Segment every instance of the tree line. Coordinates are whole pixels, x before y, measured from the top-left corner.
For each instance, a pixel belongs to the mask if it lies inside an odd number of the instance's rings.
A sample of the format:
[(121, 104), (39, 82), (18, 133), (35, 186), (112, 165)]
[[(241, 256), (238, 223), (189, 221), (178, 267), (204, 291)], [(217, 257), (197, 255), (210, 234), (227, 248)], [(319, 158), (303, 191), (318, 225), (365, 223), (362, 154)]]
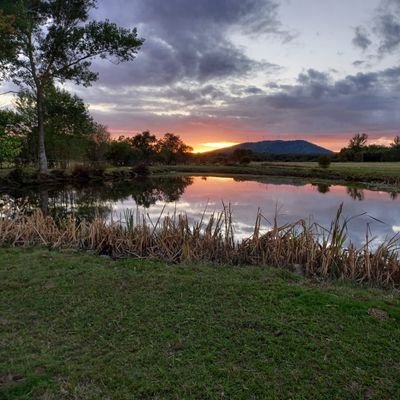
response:
[(396, 136), (388, 146), (373, 144), (368, 144), (369, 136), (365, 133), (358, 133), (349, 142), (348, 146), (342, 149), (335, 158), (339, 161), (369, 162), (395, 162), (400, 161), (400, 136)]

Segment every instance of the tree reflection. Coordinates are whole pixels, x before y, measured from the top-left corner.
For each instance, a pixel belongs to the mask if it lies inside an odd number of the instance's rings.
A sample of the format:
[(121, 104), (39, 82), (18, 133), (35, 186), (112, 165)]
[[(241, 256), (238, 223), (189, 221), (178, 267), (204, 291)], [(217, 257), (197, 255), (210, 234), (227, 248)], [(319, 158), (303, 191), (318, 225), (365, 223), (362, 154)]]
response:
[(61, 219), (73, 214), (78, 219), (92, 220), (96, 215), (106, 219), (112, 212), (113, 203), (126, 200), (132, 198), (138, 206), (149, 207), (159, 201), (168, 203), (178, 201), (187, 187), (193, 183), (193, 177), (170, 177), (155, 179), (139, 179), (128, 182), (116, 182), (99, 185), (83, 186), (42, 187), (34, 189), (7, 191), (0, 192), (0, 210), (12, 208), (15, 212), (30, 213), (35, 209), (40, 209), (45, 213), (57, 219)]
[(320, 183), (316, 185), (318, 192), (322, 194), (325, 194), (330, 192), (330, 185), (328, 184)]
[(354, 200), (363, 201), (365, 197), (364, 194), (364, 190), (362, 189), (357, 188), (353, 187), (347, 187), (347, 194)]

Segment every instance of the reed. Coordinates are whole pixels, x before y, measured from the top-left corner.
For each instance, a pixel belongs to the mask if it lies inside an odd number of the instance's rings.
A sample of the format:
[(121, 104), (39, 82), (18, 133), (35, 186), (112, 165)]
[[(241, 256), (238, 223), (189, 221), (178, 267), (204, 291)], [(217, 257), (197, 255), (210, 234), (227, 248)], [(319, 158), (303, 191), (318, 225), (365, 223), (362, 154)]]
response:
[(367, 228), (365, 244), (359, 249), (347, 239), (347, 225), (349, 221), (342, 218), (342, 205), (339, 209), (329, 229), (325, 229), (315, 223), (307, 223), (304, 219), (291, 224), (279, 226), (276, 218), (266, 231), (262, 228), (265, 219), (259, 211), (257, 215), (252, 236), (236, 241), (234, 233), (234, 223), (230, 206), (224, 206), (222, 212), (212, 214), (206, 222), (204, 214), (198, 222), (190, 223), (187, 216), (181, 214), (165, 215), (161, 214), (156, 222), (137, 212), (130, 211), (125, 213), (120, 220), (109, 222), (98, 216), (93, 221), (77, 220), (73, 216), (57, 221), (38, 210), (29, 215), (20, 214), (0, 217), (0, 246), (47, 246), (53, 248), (64, 248), (89, 250), (115, 257), (134, 257), (158, 259), (171, 263), (210, 263), (237, 265), (261, 265), (277, 267), (301, 269), (305, 275), (322, 278), (346, 279), (386, 287), (400, 287), (400, 265), (398, 236), (393, 237), (373, 249), (372, 242)]

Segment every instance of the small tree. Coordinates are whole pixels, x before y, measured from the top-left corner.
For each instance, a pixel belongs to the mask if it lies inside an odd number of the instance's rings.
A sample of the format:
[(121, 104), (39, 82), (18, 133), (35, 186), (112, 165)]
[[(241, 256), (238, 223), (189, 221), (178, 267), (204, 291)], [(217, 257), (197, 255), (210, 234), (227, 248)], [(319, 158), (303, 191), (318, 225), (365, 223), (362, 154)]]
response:
[(159, 154), (161, 158), (165, 163), (170, 164), (176, 163), (184, 160), (188, 157), (189, 153), (193, 151), (193, 148), (185, 144), (180, 138), (180, 137), (171, 133), (166, 133), (163, 138), (159, 140), (157, 145)]
[(391, 143), (391, 147), (397, 150), (400, 149), (400, 136), (396, 136), (394, 139), (392, 145)]
[(321, 155), (319, 158), (319, 159), (318, 163), (320, 167), (325, 169), (329, 168), (329, 167), (331, 163), (331, 158), (329, 156), (325, 155)]
[(360, 134), (356, 134), (350, 141), (348, 147), (350, 149), (357, 152), (363, 150), (366, 146), (368, 139), (368, 135), (364, 133)]
[(42, 174), (48, 174), (48, 166), (45, 145), (45, 111), (44, 106), (46, 89), (57, 81), (71, 81), (88, 86), (97, 79), (98, 75), (90, 70), (92, 60), (97, 57), (104, 59), (110, 57), (121, 63), (133, 60), (144, 40), (138, 38), (136, 29), (124, 29), (107, 20), (103, 22), (89, 21), (89, 12), (96, 4), (96, 0), (0, 0), (0, 72), (4, 78), (32, 91), (35, 97), (38, 129), (38, 149), (39, 169)]

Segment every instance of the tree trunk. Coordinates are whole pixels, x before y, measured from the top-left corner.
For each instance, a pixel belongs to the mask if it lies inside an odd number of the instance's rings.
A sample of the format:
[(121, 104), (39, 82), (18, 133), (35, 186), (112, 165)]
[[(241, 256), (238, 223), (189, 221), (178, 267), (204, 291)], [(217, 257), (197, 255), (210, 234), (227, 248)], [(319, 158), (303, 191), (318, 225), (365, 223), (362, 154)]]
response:
[(40, 193), (40, 208), (42, 211), (44, 215), (48, 215), (49, 207), (49, 193), (47, 189), (41, 189), (39, 195)]
[(42, 89), (38, 87), (37, 94), (37, 106), (38, 128), (38, 151), (39, 171), (41, 175), (48, 175), (48, 165), (45, 146), (45, 141), (44, 118), (44, 102)]

